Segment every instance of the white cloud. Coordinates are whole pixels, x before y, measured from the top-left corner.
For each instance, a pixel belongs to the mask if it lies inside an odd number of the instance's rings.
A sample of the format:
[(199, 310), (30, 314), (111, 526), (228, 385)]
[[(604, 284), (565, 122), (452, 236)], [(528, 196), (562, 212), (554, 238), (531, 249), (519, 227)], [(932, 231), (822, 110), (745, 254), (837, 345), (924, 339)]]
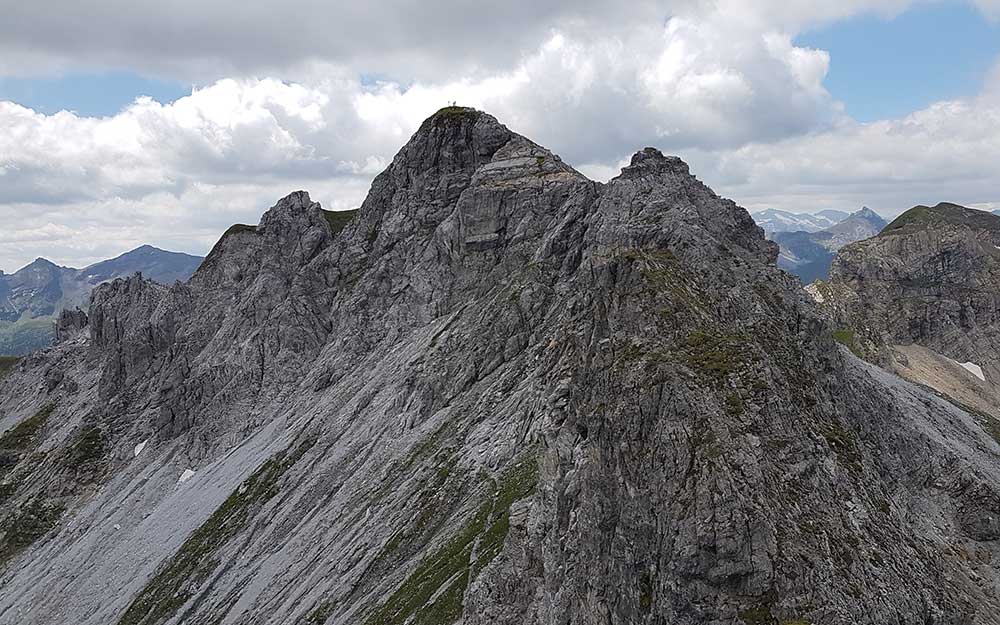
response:
[[(67, 112), (45, 115), (5, 101), (0, 104), (0, 220), (17, 226), (0, 235), (0, 267), (10, 270), (39, 255), (78, 266), (146, 242), (203, 254), (231, 222), (255, 222), (260, 213), (286, 192), (303, 187), (330, 208), (350, 208), (359, 204), (373, 175), (382, 169), (425, 117), (451, 100), (489, 111), (514, 130), (544, 144), (596, 179), (610, 178), (635, 149), (651, 144), (685, 157), (702, 179), (750, 208), (776, 207), (800, 210), (868, 205), (886, 209), (941, 200), (986, 203), (1000, 200), (1000, 174), (992, 170), (1000, 153), (1000, 69), (978, 98), (940, 103), (900, 120), (860, 124), (850, 119), (822, 85), (831, 59), (825, 51), (795, 47), (792, 36), (802, 29), (862, 12), (892, 15), (912, 3), (907, 0), (858, 0), (820, 5), (802, 0), (674, 2), (670, 19), (655, 19), (665, 9), (645, 1), (624, 12), (599, 2), (532, 3), (523, 16), (504, 4), (489, 19), (445, 1), (396, 8), (414, 21), (407, 30), (393, 20), (376, 33), (361, 27), (381, 14), (354, 10), (357, 6), (314, 7), (305, 0), (290, 1), (282, 23), (296, 23), (298, 30), (277, 28), (272, 15), (241, 5), (231, 26), (219, 26), (228, 0), (204, 4), (184, 0), (142, 18), (161, 27), (140, 41), (129, 11), (114, 15), (114, 1), (85, 16), (74, 2), (64, 15), (43, 20), (51, 35), (30, 41), (32, 5), (19, 2), (0, 25), (0, 49), (58, 67), (79, 62), (168, 70), (186, 76), (232, 64), (236, 74), (274, 66), (298, 82), (249, 77), (217, 80), (168, 105), (142, 97), (115, 116), (95, 120)], [(104, 15), (123, 37), (98, 43), (81, 27), (65, 40), (51, 34)], [(356, 63), (362, 56), (373, 64), (365, 70), (406, 69), (408, 81), (360, 80)], [(432, 35), (446, 14), (453, 28), (448, 37)], [(507, 31), (518, 33), (500, 53), (492, 48)], [(213, 24), (221, 27), (211, 42), (198, 35)], [(308, 7), (317, 11), (313, 19), (293, 22)], [(995, 9), (995, 0), (978, 1), (984, 13)], [(191, 39), (192, 49), (174, 49)]]
[(974, 5), (984, 14), (994, 20), (1000, 19), (1000, 0), (974, 0)]
[[(102, 213), (106, 222), (115, 222), (115, 210), (138, 215), (148, 229), (155, 214), (177, 211), (176, 201), (183, 198), (205, 208), (197, 189), (211, 187), (223, 197), (231, 187), (248, 184), (282, 194), (300, 180), (308, 189), (369, 176), (381, 170), (425, 117), (452, 99), (490, 111), (513, 128), (549, 146), (573, 162), (595, 165), (613, 163), (642, 144), (667, 144), (672, 148), (736, 146), (749, 141), (786, 137), (827, 122), (836, 109), (819, 82), (826, 65), (825, 53), (793, 48), (787, 38), (744, 32), (730, 32), (676, 17), (663, 26), (635, 28), (627, 39), (611, 36), (584, 40), (554, 33), (513, 69), (483, 77), (403, 85), (387, 81), (364, 85), (341, 68), (327, 65), (322, 77), (307, 84), (264, 79), (223, 79), (167, 105), (142, 97), (115, 116), (95, 120), (64, 111), (50, 116), (10, 103), (0, 103), (0, 124), (10, 131), (0, 136), (0, 167), (4, 172), (0, 205), (50, 217), (70, 205), (66, 223), (77, 223), (92, 212)], [(136, 239), (124, 226), (107, 223), (104, 231), (88, 233), (88, 245)], [(10, 248), (0, 260), (8, 267), (24, 254)], [(254, 211), (263, 208), (257, 195)]]
[(577, 34), (605, 32), (643, 23), (656, 23), (703, 0), (634, 0), (627, 8), (601, 0), (514, 0), (486, 5), (460, 0), (383, 0), (373, 3), (338, 0), (266, 0), (248, 3), (241, 0), (182, 0), (136, 3), (129, 0), (104, 0), (98, 3), (81, 3), (75, 0), (50, 0), (44, 3), (3, 1), (0, 25), (0, 74), (35, 74), (39, 71), (100, 66), (173, 76), (204, 83), (222, 75), (292, 75), (317, 61), (350, 67), (357, 72), (423, 80), (440, 80), (449, 75), (470, 75), (510, 67), (547, 37), (554, 27)]
[(829, 130), (769, 143), (754, 143), (721, 154), (698, 153), (697, 158), (705, 177), (716, 180), (718, 188), (750, 208), (776, 207), (792, 210), (815, 210), (828, 207), (848, 208), (865, 204), (891, 213), (915, 205), (949, 201), (967, 204), (986, 204), (1000, 200), (1000, 126), (1000, 79), (975, 98), (935, 103), (902, 119), (862, 123), (846, 119)]

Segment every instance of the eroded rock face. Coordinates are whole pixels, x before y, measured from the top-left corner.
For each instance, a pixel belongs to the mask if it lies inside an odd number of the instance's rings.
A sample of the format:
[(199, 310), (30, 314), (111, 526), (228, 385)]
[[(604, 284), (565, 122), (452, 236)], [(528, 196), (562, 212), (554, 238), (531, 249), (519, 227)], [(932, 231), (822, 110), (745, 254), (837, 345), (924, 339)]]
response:
[(878, 236), (842, 249), (833, 264), (829, 283), (821, 286), (829, 295), (827, 304), (835, 307), (842, 324), (855, 329), (872, 344), (918, 344), (961, 362), (971, 361), (980, 364), (988, 379), (1000, 381), (1000, 249), (1000, 217), (984, 212), (948, 204), (931, 207), (914, 207), (891, 224)]
[[(32, 540), (0, 540), (0, 623), (394, 623), (994, 623), (1000, 608), (992, 511), (1000, 479), (999, 448), (971, 415), (840, 350), (795, 281), (774, 266), (776, 249), (742, 209), (699, 183), (681, 160), (646, 148), (609, 184), (590, 182), (550, 152), (472, 109), (447, 108), (426, 121), (383, 174), (346, 226), (300, 192), (284, 198), (254, 226), (233, 227), (187, 284), (166, 288), (135, 277), (100, 288), (89, 313), (89, 332), (25, 362), (0, 383), (3, 429), (35, 419), (30, 435), (5, 439), (8, 492), (0, 525)], [(45, 388), (47, 370), (75, 382)]]

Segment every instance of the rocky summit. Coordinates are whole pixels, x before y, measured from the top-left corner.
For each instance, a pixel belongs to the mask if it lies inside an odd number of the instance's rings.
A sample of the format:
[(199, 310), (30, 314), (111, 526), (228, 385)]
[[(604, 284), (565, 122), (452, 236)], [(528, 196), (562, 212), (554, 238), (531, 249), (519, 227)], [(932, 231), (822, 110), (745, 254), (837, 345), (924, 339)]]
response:
[(165, 286), (133, 275), (97, 287), (88, 312), (62, 316), (57, 346), (11, 365), (0, 382), (0, 623), (108, 625), (210, 624), (854, 624), (983, 624), (1000, 622), (1000, 445), (968, 410), (858, 358), (833, 338), (837, 331), (791, 276), (776, 267), (777, 250), (744, 210), (697, 181), (683, 161), (646, 147), (607, 185), (590, 181), (547, 150), (473, 109), (449, 107), (428, 118), (381, 175), (356, 214), (328, 213), (301, 191), (282, 199), (253, 226), (233, 226), (188, 282)]

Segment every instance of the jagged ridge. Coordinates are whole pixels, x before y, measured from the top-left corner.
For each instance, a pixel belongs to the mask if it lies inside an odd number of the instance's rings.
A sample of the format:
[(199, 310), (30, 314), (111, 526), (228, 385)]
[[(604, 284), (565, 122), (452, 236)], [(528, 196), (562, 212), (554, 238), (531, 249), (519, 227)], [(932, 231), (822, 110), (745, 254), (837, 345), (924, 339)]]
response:
[[(32, 462), (17, 456), (3, 523), (23, 526), (24, 510), (67, 510), (6, 568), (0, 621), (105, 623), (220, 622), (263, 623), (450, 623), (661, 622), (825, 623), (995, 620), (997, 579), (968, 557), (992, 554), (989, 508), (955, 513), (972, 491), (996, 492), (996, 445), (968, 415), (841, 352), (792, 279), (774, 266), (776, 250), (743, 210), (698, 182), (679, 159), (645, 148), (606, 186), (589, 181), (554, 155), (478, 111), (445, 109), (426, 121), (380, 176), (357, 214), (338, 232), (306, 193), (291, 194), (265, 213), (257, 227), (225, 235), (188, 284), (163, 287), (136, 277), (99, 288), (90, 311), (89, 335), (76, 329), (56, 349), (20, 363), (0, 387), (4, 430), (45, 403), (54, 407), (27, 446), (50, 451)], [(58, 462), (82, 441), (90, 452), (74, 469)]]

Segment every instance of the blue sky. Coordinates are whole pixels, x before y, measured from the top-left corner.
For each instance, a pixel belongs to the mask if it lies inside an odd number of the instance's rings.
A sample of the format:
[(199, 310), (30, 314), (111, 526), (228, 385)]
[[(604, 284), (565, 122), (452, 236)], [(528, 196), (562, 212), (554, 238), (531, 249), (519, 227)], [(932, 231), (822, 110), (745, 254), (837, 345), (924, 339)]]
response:
[(29, 78), (0, 78), (0, 100), (9, 100), (47, 114), (52, 114), (64, 109), (74, 111), (83, 116), (98, 117), (114, 115), (140, 96), (149, 96), (162, 103), (170, 102), (191, 93), (191, 86), (175, 81), (147, 78), (134, 73), (118, 71), (119, 72), (75, 73), (59, 77)]
[(991, 22), (972, 6), (957, 1), (915, 7), (892, 19), (869, 15), (857, 16), (799, 36), (795, 41), (799, 45), (826, 50), (831, 54), (831, 64), (825, 83), (832, 95), (846, 104), (847, 113), (861, 121), (900, 117), (936, 101), (974, 95), (981, 89), (984, 79), (1000, 57), (1000, 23)]

